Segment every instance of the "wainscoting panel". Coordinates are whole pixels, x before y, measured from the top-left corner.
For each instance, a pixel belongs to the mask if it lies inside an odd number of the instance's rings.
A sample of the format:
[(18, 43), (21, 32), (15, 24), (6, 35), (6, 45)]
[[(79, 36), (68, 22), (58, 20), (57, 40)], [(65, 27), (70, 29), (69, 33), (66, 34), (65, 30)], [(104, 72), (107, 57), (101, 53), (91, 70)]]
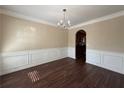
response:
[(36, 51), (29, 53), (30, 55), (31, 60), (30, 58), (31, 61), (29, 62), (34, 63), (44, 63), (47, 62), (45, 61), (49, 59), (45, 57), (47, 57), (48, 51), (43, 51), (45, 50), (42, 51), (41, 49), (40, 51)]
[(123, 58), (124, 58), (123, 54), (119, 53), (108, 52), (95, 50), (89, 49), (87, 49), (87, 55), (86, 62), (91, 64), (105, 68), (119, 73), (124, 74), (124, 63)]
[(73, 47), (68, 47), (68, 57), (74, 58), (75, 60), (75, 48)]
[(99, 52), (89, 51), (87, 49), (87, 53), (85, 54), (87, 54), (86, 59), (86, 61), (92, 64), (96, 65), (100, 65), (101, 63), (101, 56)]
[(3, 70), (5, 70), (15, 68), (29, 64), (28, 63), (28, 56), (26, 55), (19, 55), (21, 56), (17, 56), (3, 57), (2, 60), (2, 64)]
[(67, 48), (65, 47), (63, 48), (58, 48), (42, 49), (36, 50), (22, 51), (10, 53), (3, 53), (1, 54), (0, 69), (0, 75), (1, 75), (13, 72), (27, 68), (41, 64), (56, 60), (67, 57)]
[(29, 53), (31, 57), (30, 56), (31, 60), (31, 63), (37, 63), (41, 62), (39, 63), (44, 63), (59, 59), (66, 57), (67, 57), (67, 48), (61, 48), (57, 49), (47, 49), (34, 51), (30, 51), (30, 53)]
[(28, 51), (20, 51), (18, 52), (4, 53), (1, 54), (1, 63), (0, 61), (1, 65), (1, 71), (0, 75), (12, 72), (19, 70), (21, 70), (19, 69), (25, 67), (28, 63)]
[(122, 67), (123, 71), (122, 71), (124, 75), (124, 55), (123, 57), (123, 61), (122, 65), (123, 63)]
[(123, 56), (107, 55), (107, 54), (103, 56), (103, 62), (102, 62), (105, 68), (107, 68), (111, 70), (116, 71), (121, 73), (123, 70)]
[(0, 76), (2, 73), (2, 58), (0, 53)]

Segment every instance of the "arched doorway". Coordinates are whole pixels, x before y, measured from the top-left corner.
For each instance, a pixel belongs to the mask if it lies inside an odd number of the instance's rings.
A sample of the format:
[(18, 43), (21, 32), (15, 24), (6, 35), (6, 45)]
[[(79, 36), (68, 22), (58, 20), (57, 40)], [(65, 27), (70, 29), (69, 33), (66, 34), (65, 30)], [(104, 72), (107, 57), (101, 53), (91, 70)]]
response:
[(84, 61), (85, 63), (86, 59), (86, 32), (83, 30), (79, 30), (76, 34), (76, 59), (80, 59)]

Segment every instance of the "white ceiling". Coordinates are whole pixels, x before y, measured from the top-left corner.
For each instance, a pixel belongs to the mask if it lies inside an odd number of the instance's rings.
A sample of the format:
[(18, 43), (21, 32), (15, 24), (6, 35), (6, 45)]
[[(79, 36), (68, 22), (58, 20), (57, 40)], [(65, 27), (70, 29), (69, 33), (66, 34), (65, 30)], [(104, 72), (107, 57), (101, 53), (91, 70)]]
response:
[(14, 12), (27, 16), (34, 18), (38, 18), (37, 19), (46, 21), (53, 24), (57, 24), (57, 21), (61, 19), (62, 17), (62, 11), (60, 11), (64, 8), (66, 8), (69, 16), (70, 21), (71, 19), (71, 24), (74, 25), (80, 24), (80, 23), (84, 22), (97, 18), (111, 14), (117, 12), (124, 10), (124, 5), (119, 5), (121, 6), (117, 5), (1, 5), (0, 8), (6, 9), (11, 11)]

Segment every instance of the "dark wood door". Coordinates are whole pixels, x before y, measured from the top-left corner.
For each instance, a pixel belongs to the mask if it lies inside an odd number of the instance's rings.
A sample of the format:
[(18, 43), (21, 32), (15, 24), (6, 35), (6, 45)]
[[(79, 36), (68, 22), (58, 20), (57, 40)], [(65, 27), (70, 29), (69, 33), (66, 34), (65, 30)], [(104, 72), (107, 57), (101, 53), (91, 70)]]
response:
[(76, 59), (83, 59), (83, 61), (86, 61), (86, 32), (82, 30), (81, 30), (77, 32), (76, 35)]

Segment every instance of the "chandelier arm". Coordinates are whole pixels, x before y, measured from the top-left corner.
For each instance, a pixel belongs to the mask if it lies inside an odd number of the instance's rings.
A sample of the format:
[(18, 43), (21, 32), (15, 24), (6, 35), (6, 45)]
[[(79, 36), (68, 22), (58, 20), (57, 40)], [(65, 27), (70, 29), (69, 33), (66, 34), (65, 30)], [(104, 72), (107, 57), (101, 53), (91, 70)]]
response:
[(64, 12), (64, 17), (63, 22), (64, 20), (63, 24), (64, 28), (66, 24), (66, 11), (62, 11)]

